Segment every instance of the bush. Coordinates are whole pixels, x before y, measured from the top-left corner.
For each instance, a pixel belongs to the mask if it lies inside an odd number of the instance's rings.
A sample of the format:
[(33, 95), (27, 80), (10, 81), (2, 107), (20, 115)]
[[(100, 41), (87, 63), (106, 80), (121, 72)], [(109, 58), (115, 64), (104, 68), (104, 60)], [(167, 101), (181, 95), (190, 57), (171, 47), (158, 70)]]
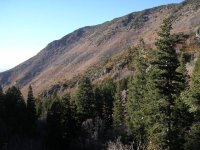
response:
[(119, 138), (114, 142), (110, 141), (109, 143), (108, 141), (107, 148), (106, 150), (133, 150), (133, 146), (131, 145), (126, 145), (121, 142), (120, 138)]

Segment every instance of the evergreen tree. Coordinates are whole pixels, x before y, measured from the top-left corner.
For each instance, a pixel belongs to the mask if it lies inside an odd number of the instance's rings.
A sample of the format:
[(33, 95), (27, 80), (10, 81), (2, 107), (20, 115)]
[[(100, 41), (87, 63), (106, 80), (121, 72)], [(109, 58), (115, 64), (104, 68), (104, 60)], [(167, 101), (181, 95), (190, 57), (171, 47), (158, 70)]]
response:
[(83, 77), (80, 81), (78, 89), (76, 95), (77, 93), (76, 98), (77, 111), (81, 116), (82, 114), (83, 119), (82, 121), (84, 121), (86, 119), (90, 118), (94, 118), (95, 112), (95, 102), (94, 95), (91, 83), (89, 78), (87, 77)]
[(181, 92), (181, 96), (177, 97), (175, 103), (175, 111), (174, 115), (175, 121), (174, 119), (174, 124), (176, 127), (179, 135), (177, 136), (176, 141), (179, 141), (175, 144), (181, 149), (183, 149), (183, 143), (185, 143), (185, 136), (193, 121), (193, 117), (192, 113), (189, 112), (189, 107), (185, 104), (184, 99), (182, 96), (188, 90), (189, 86), (189, 78), (188, 73), (186, 68), (184, 55), (185, 54), (181, 53), (180, 60), (180, 65), (177, 69), (177, 72), (180, 80), (179, 85), (180, 90)]
[(136, 50), (135, 63), (135, 71), (134, 76), (130, 78), (128, 89), (129, 89), (128, 95), (127, 108), (127, 114), (126, 118), (128, 127), (130, 128), (136, 141), (136, 142), (144, 144), (146, 134), (145, 131), (145, 119), (146, 121), (145, 113), (145, 109), (146, 103), (145, 99), (146, 85), (146, 74), (147, 64), (145, 58), (145, 54), (144, 41), (142, 40), (140, 40), (140, 42), (137, 47)]
[(28, 132), (29, 134), (33, 134), (34, 133), (36, 129), (37, 119), (36, 108), (35, 99), (33, 95), (32, 87), (30, 84), (29, 88), (27, 100), (27, 124)]
[(22, 95), (19, 89), (14, 86), (10, 88), (6, 91), (5, 100), (5, 114), (6, 114), (5, 118), (6, 124), (9, 129), (10, 133), (20, 133), (25, 131), (26, 113), (26, 105)]
[(186, 91), (183, 96), (185, 100), (185, 101), (190, 108), (190, 110), (195, 116), (195, 120), (198, 121), (200, 120), (200, 91), (199, 92), (200, 86), (200, 68), (199, 70), (200, 66), (200, 57), (199, 57), (196, 63), (193, 74), (191, 81), (190, 87), (189, 90)]
[(179, 86), (181, 81), (179, 74), (177, 72), (177, 68), (179, 67), (179, 63), (176, 52), (175, 47), (175, 42), (172, 35), (170, 33), (172, 26), (170, 19), (165, 19), (162, 24), (160, 32), (158, 33), (159, 37), (156, 43), (157, 50), (156, 55), (154, 59), (151, 63), (151, 68), (148, 75), (147, 89), (148, 93), (146, 97), (147, 97), (149, 106), (148, 108), (149, 118), (149, 131), (151, 142), (157, 144), (161, 147), (165, 149), (166, 148), (170, 150), (173, 149), (180, 149), (177, 138), (179, 134), (178, 125), (179, 125), (178, 120), (176, 114), (177, 106), (176, 108), (177, 98), (179, 97), (182, 87)]
[(47, 114), (47, 145), (48, 149), (54, 150), (55, 149), (61, 149), (63, 146), (63, 134), (62, 121), (63, 117), (62, 115), (64, 108), (60, 100), (56, 100), (58, 101), (54, 101), (50, 109)]
[(122, 92), (120, 87), (120, 83), (118, 83), (117, 87), (117, 91), (116, 91), (114, 103), (113, 114), (113, 120), (115, 125), (120, 125), (124, 123), (124, 113), (122, 99)]
[(95, 88), (94, 86), (94, 95), (95, 101), (96, 111), (96, 115), (102, 119), (103, 117), (103, 98), (102, 89), (100, 87), (96, 86)]
[(199, 149), (200, 143), (200, 123), (200, 90), (199, 92), (200, 86), (200, 61), (199, 57), (196, 63), (194, 71), (192, 77), (190, 85), (190, 88), (183, 93), (182, 96), (185, 102), (189, 107), (190, 112), (192, 113), (194, 118), (193, 123), (186, 137), (185, 149), (190, 150), (195, 150)]
[(113, 112), (113, 106), (114, 98), (116, 90), (115, 85), (113, 82), (114, 81), (110, 79), (110, 80), (105, 81), (105, 84), (104, 82), (102, 86), (103, 102), (103, 119), (105, 123), (105, 127), (106, 129), (110, 129), (111, 128), (113, 124), (113, 120), (112, 116)]
[(65, 149), (69, 147), (70, 143), (70, 142), (74, 140), (76, 136), (78, 131), (78, 127), (76, 119), (76, 115), (70, 103), (70, 99), (71, 99), (69, 94), (67, 94), (63, 96), (61, 100), (57, 98), (53, 103), (50, 109), (47, 114), (47, 142), (48, 148), (53, 150), (56, 149)]
[(186, 90), (189, 86), (189, 78), (188, 71), (187, 71), (185, 62), (184, 53), (181, 53), (180, 59), (179, 63), (180, 61), (180, 65), (177, 69), (177, 71), (179, 75), (180, 81), (180, 85), (179, 85), (181, 89), (181, 91), (182, 91)]
[(62, 137), (64, 141), (65, 145), (66, 148), (70, 142), (71, 141), (75, 138), (77, 131), (78, 128), (76, 119), (76, 115), (73, 109), (73, 107), (70, 103), (70, 99), (71, 99), (69, 94), (65, 94), (67, 95), (63, 96), (62, 100), (63, 106), (63, 110), (61, 120), (62, 133)]
[(191, 128), (187, 135), (186, 136), (186, 142), (184, 146), (184, 149), (187, 150), (199, 150), (200, 144), (200, 124), (194, 123)]

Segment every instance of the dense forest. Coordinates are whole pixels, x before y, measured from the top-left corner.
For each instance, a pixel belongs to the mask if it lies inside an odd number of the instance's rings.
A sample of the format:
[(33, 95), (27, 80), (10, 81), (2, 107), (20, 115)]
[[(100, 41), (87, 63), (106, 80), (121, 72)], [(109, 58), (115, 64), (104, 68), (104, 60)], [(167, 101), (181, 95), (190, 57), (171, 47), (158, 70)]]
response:
[[(19, 89), (14, 86), (9, 88), (4, 92), (0, 88), (0, 149), (5, 150), (62, 150), (66, 149), (79, 150), (96, 150), (100, 149), (115, 150), (183, 150), (196, 150), (200, 149), (200, 86), (200, 59), (197, 60), (192, 76), (189, 76), (185, 65), (185, 56), (184, 52), (177, 52), (176, 48), (177, 42), (176, 36), (171, 34), (172, 26), (170, 19), (165, 19), (162, 24), (158, 33), (159, 37), (155, 44), (156, 48), (149, 50), (145, 47), (145, 42), (140, 38), (137, 47), (132, 48), (128, 59), (129, 67), (134, 68), (134, 74), (126, 78), (116, 81), (109, 79), (99, 84), (93, 84), (88, 76), (82, 76), (75, 91), (71, 93), (67, 93), (61, 97), (55, 94), (50, 97), (41, 99), (34, 97), (34, 91), (30, 84), (26, 101), (23, 97)], [(132, 58), (134, 52), (134, 59)]]

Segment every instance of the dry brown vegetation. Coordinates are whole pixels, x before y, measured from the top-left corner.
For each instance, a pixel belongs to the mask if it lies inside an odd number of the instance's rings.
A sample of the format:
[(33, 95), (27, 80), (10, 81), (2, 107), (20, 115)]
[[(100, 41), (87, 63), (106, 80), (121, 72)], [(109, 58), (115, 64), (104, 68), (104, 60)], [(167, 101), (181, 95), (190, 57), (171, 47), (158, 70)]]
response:
[[(148, 47), (153, 47), (156, 37), (156, 33), (163, 19), (170, 16), (174, 21), (173, 24), (173, 33), (178, 33), (182, 32), (186, 34), (194, 33), (197, 28), (200, 24), (200, 2), (197, 0), (189, 0), (179, 4), (167, 5), (132, 13), (122, 17), (104, 23), (96, 26), (86, 27), (77, 30), (65, 36), (59, 40), (54, 41), (49, 44), (40, 52), (35, 56), (21, 64), (10, 70), (0, 74), (0, 84), (4, 86), (5, 88), (12, 85), (16, 85), (20, 87), (23, 93), (27, 93), (27, 88), (30, 83), (33, 87), (36, 95), (38, 94), (54, 85), (61, 83), (66, 84), (75, 77), (77, 77), (85, 72), (90, 67), (101, 62), (102, 59), (109, 58), (115, 54), (121, 52), (129, 46), (137, 43), (139, 38), (143, 38)], [(188, 48), (190, 52), (196, 50), (195, 44), (188, 44), (193, 46)], [(106, 64), (112, 66), (112, 62)]]

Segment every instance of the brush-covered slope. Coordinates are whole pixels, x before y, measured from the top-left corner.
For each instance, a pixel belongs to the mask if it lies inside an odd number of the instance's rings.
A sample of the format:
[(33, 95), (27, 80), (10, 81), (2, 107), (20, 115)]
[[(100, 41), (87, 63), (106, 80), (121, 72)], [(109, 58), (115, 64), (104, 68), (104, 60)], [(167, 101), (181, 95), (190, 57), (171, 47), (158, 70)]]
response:
[(5, 88), (12, 85), (17, 85), (25, 92), (29, 84), (32, 84), (36, 95), (44, 90), (57, 83), (67, 81), (78, 75), (83, 73), (91, 66), (99, 62), (104, 58), (108, 58), (124, 49), (130, 45), (134, 45), (138, 40), (139, 38), (143, 38), (147, 45), (152, 46), (155, 41), (156, 34), (163, 19), (170, 16), (174, 20), (173, 25), (174, 29), (173, 32), (177, 33), (181, 32), (188, 33), (194, 32), (200, 24), (200, 0), (188, 0), (180, 4), (175, 4), (167, 5), (132, 13), (127, 15), (99, 25), (81, 28), (69, 34), (58, 40), (54, 41), (49, 44), (35, 56), (12, 69), (2, 73), (0, 73), (0, 84), (4, 86)]

